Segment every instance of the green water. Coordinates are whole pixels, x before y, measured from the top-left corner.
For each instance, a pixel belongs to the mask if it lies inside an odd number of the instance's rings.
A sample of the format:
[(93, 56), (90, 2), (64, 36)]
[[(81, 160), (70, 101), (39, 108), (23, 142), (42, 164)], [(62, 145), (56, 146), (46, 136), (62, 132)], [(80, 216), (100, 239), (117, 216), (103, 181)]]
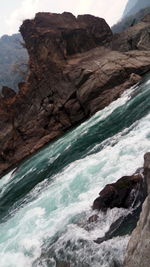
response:
[(72, 266), (96, 266), (107, 267), (114, 266), (115, 262), (122, 263), (124, 255), (129, 236), (115, 238), (99, 245), (92, 241), (98, 237), (103, 236), (105, 232), (109, 229), (110, 224), (121, 215), (128, 212), (122, 209), (115, 209), (108, 211), (106, 215), (100, 214), (101, 221), (93, 228), (88, 229), (87, 224), (88, 217), (92, 214), (91, 207), (93, 201), (105, 184), (113, 182), (122, 176), (133, 173), (138, 167), (142, 166), (144, 153), (150, 150), (150, 81), (148, 76), (141, 85), (129, 89), (121, 98), (114, 102), (108, 107), (96, 114), (87, 121), (49, 145), (21, 164), (14, 170), (3, 177), (0, 182), (0, 267), (47, 266), (59, 266), (57, 262), (70, 262)]

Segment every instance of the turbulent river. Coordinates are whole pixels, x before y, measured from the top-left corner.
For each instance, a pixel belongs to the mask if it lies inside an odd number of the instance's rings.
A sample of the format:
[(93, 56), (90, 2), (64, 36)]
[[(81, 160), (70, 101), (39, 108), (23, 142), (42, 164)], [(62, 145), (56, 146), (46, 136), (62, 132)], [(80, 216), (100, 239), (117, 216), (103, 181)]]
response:
[(124, 175), (130, 175), (139, 167), (143, 166), (143, 156), (145, 152), (150, 151), (150, 76), (146, 76), (143, 82), (138, 86), (134, 86), (127, 91), (117, 100), (112, 103), (105, 109), (97, 113), (88, 120), (69, 132), (34, 155), (22, 163), (0, 179), (0, 267), (36, 267), (40, 266), (45, 267), (52, 266), (91, 267), (115, 267), (122, 263), (129, 238), (128, 235), (121, 237), (116, 237), (97, 245), (93, 240), (104, 235), (113, 221), (117, 219), (120, 215), (125, 214), (127, 210), (114, 208), (105, 214), (99, 213), (100, 219), (95, 225), (91, 226), (87, 223), (88, 218), (93, 214), (91, 207), (93, 201), (98, 195), (101, 189), (107, 184), (115, 181)]

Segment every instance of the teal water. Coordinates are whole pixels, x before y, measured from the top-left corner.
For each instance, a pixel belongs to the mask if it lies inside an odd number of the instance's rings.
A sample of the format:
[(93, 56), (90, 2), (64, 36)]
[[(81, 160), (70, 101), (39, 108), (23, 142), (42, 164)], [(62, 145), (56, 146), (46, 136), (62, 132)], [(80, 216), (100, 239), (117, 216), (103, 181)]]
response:
[(108, 183), (113, 182), (122, 176), (130, 174), (143, 165), (143, 157), (144, 153), (150, 150), (150, 82), (149, 77), (146, 77), (143, 83), (138, 86), (132, 87), (119, 99), (112, 103), (106, 108), (96, 114), (88, 120), (56, 141), (52, 143), (18, 166), (16, 170), (13, 170), (0, 180), (0, 267), (49, 266), (59, 266), (58, 261), (70, 262), (72, 266), (92, 266), (111, 267), (115, 266), (115, 262), (120, 263), (123, 261), (124, 254), (129, 237), (118, 237), (98, 245), (92, 241), (103, 235), (109, 228), (110, 224), (122, 214), (125, 214), (127, 211), (120, 209), (109, 210), (106, 215), (100, 214), (100, 220), (94, 228), (89, 228), (87, 222), (88, 217), (92, 214), (91, 207), (93, 200), (97, 197), (100, 190)]

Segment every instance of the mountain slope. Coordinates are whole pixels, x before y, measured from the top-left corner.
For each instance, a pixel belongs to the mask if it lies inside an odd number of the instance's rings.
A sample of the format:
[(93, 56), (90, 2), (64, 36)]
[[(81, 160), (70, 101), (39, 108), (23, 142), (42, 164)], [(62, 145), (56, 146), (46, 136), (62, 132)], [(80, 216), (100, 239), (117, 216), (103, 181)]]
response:
[(22, 38), (20, 34), (14, 34), (11, 36), (5, 35), (0, 38), (0, 91), (2, 87), (3, 86), (7, 86), (15, 90), (16, 91), (18, 91), (18, 83), (24, 80), (25, 77), (27, 72), (28, 58), (27, 50), (20, 44), (23, 42)]
[(133, 15), (131, 15), (122, 19), (122, 20), (117, 23), (118, 24), (113, 25), (111, 29), (113, 33), (119, 33), (136, 24), (143, 20), (144, 17), (148, 14), (150, 14), (150, 6), (145, 8), (140, 10), (140, 11)]
[(128, 16), (132, 15), (136, 13), (142, 9), (146, 7), (150, 6), (150, 1), (148, 0), (129, 0), (127, 3), (126, 7), (123, 14), (123, 18), (127, 17)]

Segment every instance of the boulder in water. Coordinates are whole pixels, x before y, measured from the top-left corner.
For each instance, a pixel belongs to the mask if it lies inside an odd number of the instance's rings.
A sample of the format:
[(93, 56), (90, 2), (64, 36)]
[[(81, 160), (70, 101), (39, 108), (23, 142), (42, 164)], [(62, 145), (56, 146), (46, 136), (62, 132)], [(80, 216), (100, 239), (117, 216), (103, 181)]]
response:
[(143, 205), (141, 215), (136, 227), (133, 232), (129, 241), (129, 243), (127, 249), (127, 254), (125, 258), (124, 266), (127, 267), (149, 267), (150, 265), (150, 152), (149, 152), (144, 155), (144, 175), (147, 183), (148, 195)]
[(145, 159), (144, 164), (144, 168), (139, 168), (133, 175), (129, 176), (125, 176), (121, 178), (115, 183), (110, 184), (105, 186), (103, 190), (100, 193), (100, 197), (94, 200), (93, 209), (97, 209), (100, 211), (105, 211), (109, 208), (115, 208), (113, 207), (122, 208), (128, 208), (129, 210), (128, 214), (119, 218), (114, 222), (111, 225), (109, 229), (104, 236), (93, 241), (99, 244), (111, 238), (128, 234), (131, 234), (135, 227), (139, 218), (143, 203), (147, 195), (147, 177), (148, 177), (147, 173), (150, 167), (150, 153), (147, 153), (144, 158)]
[(94, 200), (92, 208), (100, 211), (105, 211), (109, 208), (111, 208), (111, 209), (115, 207), (120, 208), (127, 208), (131, 207), (134, 203), (137, 192), (140, 194), (139, 187), (141, 188), (141, 184), (143, 184), (143, 178), (141, 174), (139, 173), (140, 174), (136, 174), (129, 176), (124, 176), (114, 183), (106, 185), (103, 190), (99, 193), (100, 196)]

